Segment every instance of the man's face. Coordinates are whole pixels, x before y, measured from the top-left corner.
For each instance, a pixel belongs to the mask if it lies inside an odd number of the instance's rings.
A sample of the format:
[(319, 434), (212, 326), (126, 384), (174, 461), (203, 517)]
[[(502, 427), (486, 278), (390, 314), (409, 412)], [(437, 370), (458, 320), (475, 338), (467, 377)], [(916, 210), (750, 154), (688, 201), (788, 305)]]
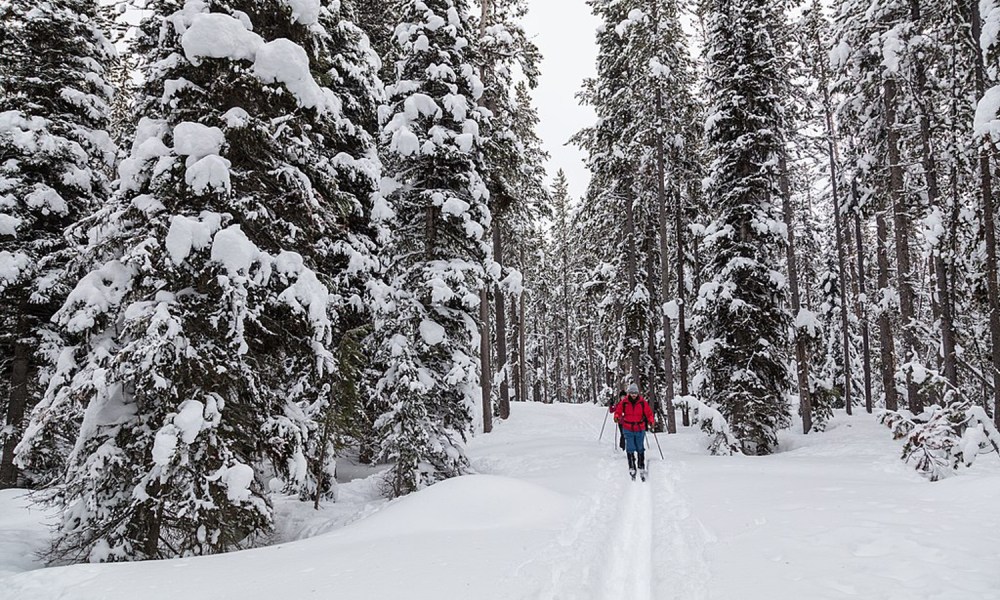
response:
[(636, 393), (629, 393), (628, 395), (630, 399), (635, 399), (637, 395)]

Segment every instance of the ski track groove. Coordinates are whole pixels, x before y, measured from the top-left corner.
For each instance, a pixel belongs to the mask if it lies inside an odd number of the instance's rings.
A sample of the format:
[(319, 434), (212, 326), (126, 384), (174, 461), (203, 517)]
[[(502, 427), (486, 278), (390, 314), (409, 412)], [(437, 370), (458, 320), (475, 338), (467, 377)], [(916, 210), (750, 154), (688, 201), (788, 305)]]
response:
[(602, 592), (599, 598), (627, 598), (631, 600), (652, 600), (652, 496), (649, 482), (625, 480), (626, 489), (619, 516), (614, 522), (609, 543), (612, 550), (612, 559), (600, 586)]
[(671, 457), (656, 469), (657, 475), (651, 479), (656, 490), (655, 539), (652, 550), (660, 563), (655, 570), (653, 585), (657, 592), (655, 600), (708, 600), (712, 597), (710, 591), (711, 571), (705, 553), (708, 544), (715, 541), (701, 521), (691, 514), (687, 501), (679, 490), (682, 471), (687, 467), (684, 463), (671, 461)]
[(623, 598), (630, 600), (710, 600), (711, 570), (706, 558), (707, 545), (716, 541), (700, 520), (692, 515), (682, 491), (682, 474), (688, 467), (680, 456), (667, 456), (667, 460), (654, 459), (647, 450), (649, 476), (646, 482), (629, 480), (624, 454), (616, 449), (596, 460), (594, 475), (601, 483), (589, 494), (580, 498), (569, 525), (556, 536), (542, 556), (526, 560), (515, 575), (521, 577), (536, 573), (540, 583), (532, 600), (605, 600)]

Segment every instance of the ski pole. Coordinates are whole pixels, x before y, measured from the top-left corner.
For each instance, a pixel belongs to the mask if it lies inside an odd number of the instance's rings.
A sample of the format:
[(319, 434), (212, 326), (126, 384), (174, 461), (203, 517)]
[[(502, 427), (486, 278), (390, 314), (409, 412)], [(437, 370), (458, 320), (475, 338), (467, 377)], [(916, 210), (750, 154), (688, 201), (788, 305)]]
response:
[(665, 460), (662, 451), (662, 449), (659, 443), (658, 438), (655, 431), (652, 431), (653, 436), (655, 441), (658, 448), (659, 453), (661, 457), (661, 460)]
[(602, 427), (599, 438), (599, 442), (602, 440), (603, 436), (603, 432), (605, 429), (608, 418), (609, 413), (605, 413), (605, 418), (603, 422)]

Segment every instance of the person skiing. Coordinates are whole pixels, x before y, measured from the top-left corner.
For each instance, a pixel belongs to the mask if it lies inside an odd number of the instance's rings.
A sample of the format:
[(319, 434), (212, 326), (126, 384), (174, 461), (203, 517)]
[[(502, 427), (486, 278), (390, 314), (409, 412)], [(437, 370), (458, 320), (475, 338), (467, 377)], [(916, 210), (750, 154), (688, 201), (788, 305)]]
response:
[(640, 396), (638, 386), (634, 383), (629, 385), (626, 396), (619, 401), (614, 410), (614, 421), (623, 427), (626, 443), (626, 449), (630, 476), (634, 481), (638, 467), (643, 482), (647, 475), (644, 455), (645, 443), (645, 433), (647, 426), (652, 427), (654, 423), (654, 415), (650, 406), (644, 397)]
[[(620, 399), (625, 397), (625, 390), (620, 390), (617, 396), (612, 398), (608, 406), (608, 412), (614, 414), (618, 403), (621, 401), (614, 398)], [(624, 451), (626, 447), (624, 432), (622, 424), (617, 422), (615, 418), (619, 432), (618, 437), (620, 450)]]

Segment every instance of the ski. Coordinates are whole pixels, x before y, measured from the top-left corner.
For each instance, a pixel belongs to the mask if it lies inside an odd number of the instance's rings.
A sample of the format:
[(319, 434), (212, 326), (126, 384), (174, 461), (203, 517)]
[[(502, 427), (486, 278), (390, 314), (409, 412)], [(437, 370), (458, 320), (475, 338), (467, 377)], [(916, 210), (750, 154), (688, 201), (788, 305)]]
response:
[(640, 477), (642, 482), (644, 482), (647, 480), (648, 472), (644, 469), (640, 471)]

